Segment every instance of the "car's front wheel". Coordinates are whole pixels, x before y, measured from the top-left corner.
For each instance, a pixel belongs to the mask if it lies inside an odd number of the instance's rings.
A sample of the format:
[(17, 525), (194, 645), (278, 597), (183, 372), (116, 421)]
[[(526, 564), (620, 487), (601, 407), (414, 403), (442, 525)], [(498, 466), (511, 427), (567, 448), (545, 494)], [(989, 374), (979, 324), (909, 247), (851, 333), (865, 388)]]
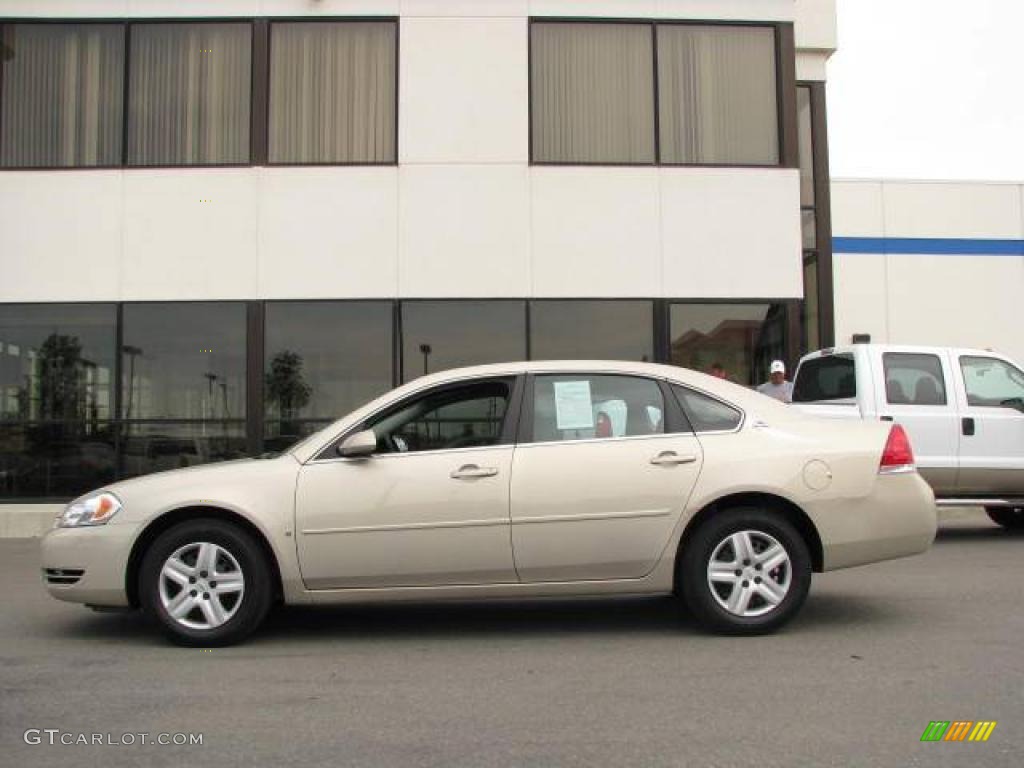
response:
[(1024, 507), (986, 507), (986, 512), (990, 518), (996, 523), (1005, 528), (1013, 530), (1019, 530), (1024, 529)]
[(811, 562), (807, 547), (799, 533), (781, 516), (761, 508), (736, 508), (715, 513), (695, 531), (685, 546), (679, 564), (679, 581), (686, 604), (700, 623), (715, 632), (738, 635), (761, 634), (776, 630), (791, 619), (799, 610), (805, 599), (811, 582)]
[(162, 628), (173, 641), (187, 646), (220, 646), (237, 642), (251, 633), (261, 623), (270, 607), (273, 593), (269, 567), (258, 543), (238, 526), (217, 519), (197, 519), (184, 522), (167, 530), (156, 539), (144, 556), (140, 572), (140, 597), (143, 608)]

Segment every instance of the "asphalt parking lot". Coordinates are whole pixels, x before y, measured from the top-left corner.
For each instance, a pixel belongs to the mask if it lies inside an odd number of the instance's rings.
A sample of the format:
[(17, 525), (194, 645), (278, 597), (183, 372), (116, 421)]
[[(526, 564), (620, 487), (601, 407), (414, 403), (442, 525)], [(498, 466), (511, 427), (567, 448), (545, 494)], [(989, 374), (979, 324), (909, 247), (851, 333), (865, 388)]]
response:
[[(102, 615), (48, 598), (38, 579), (36, 540), (0, 540), (0, 753), (3, 765), (181, 765), (610, 766), (709, 765), (1020, 766), (1024, 757), (1024, 537), (997, 528), (978, 514), (944, 524), (934, 548), (925, 556), (817, 576), (803, 613), (784, 633), (764, 638), (733, 639), (705, 636), (665, 598), (280, 610), (248, 644), (230, 649), (188, 650), (168, 645), (136, 615)], [(25, 744), (26, 729), (54, 729), (73, 734), (203, 733), (202, 746), (74, 745)], [(996, 720), (998, 724), (987, 743), (919, 742), (930, 720)]]

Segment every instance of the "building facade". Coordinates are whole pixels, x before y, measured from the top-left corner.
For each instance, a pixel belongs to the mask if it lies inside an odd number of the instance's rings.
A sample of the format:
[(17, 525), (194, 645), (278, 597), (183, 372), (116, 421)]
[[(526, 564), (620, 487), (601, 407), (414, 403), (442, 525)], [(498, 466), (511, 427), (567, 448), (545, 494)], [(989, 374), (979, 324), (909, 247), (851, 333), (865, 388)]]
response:
[(825, 63), (836, 43), (832, 0), (252, 0), (193, 2), (82, 0), (0, 4), (0, 502), (62, 500), (116, 478), (281, 448), (388, 388), (430, 370), (501, 360), (568, 358), (646, 359), (705, 369), (718, 362), (740, 384), (763, 381), (770, 361), (832, 342), (831, 235), (824, 91)]
[(850, 343), (853, 334), (867, 334), (877, 342), (971, 347), (1002, 352), (1024, 365), (1024, 336), (1017, 303), (1024, 294), (1024, 184), (1005, 183), (880, 180), (836, 180), (832, 185), (834, 223), (836, 335), (837, 343)]

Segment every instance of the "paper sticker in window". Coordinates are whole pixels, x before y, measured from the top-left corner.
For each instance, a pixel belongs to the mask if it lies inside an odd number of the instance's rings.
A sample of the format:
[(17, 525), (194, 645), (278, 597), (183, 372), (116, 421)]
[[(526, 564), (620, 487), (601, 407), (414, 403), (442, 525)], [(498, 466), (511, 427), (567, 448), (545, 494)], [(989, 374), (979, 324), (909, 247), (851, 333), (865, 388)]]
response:
[(593, 429), (594, 423), (590, 384), (589, 380), (554, 382), (554, 394), (556, 410), (556, 427), (560, 430)]

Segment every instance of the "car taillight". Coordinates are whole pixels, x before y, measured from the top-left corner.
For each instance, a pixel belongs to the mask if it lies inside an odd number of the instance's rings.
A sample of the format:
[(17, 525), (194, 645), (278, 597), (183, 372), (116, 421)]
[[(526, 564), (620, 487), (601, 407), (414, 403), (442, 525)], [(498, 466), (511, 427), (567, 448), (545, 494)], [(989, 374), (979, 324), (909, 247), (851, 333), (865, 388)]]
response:
[(902, 426), (895, 423), (890, 430), (886, 444), (883, 451), (879, 467), (879, 473), (888, 473), (911, 472), (915, 470), (915, 465), (913, 451), (908, 437)]

